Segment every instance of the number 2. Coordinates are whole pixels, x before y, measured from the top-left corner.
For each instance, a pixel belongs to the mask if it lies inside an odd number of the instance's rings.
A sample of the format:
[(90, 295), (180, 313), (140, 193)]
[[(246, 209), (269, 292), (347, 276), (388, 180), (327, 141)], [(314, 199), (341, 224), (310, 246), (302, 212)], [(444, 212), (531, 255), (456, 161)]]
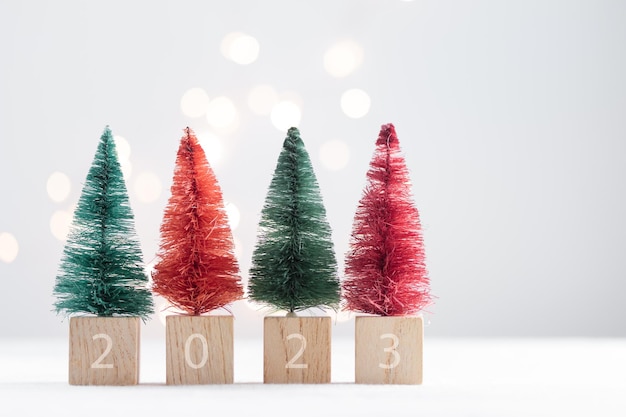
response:
[(112, 349), (113, 343), (112, 338), (108, 334), (100, 333), (92, 336), (92, 340), (101, 339), (105, 339), (107, 343), (106, 347), (103, 353), (89, 366), (93, 369), (111, 369), (115, 366), (112, 364), (103, 364), (101, 363), (108, 355)]
[(292, 333), (287, 336), (287, 340), (296, 339), (301, 340), (301, 344), (300, 348), (296, 354), (289, 360), (285, 366), (285, 368), (306, 369), (308, 368), (308, 364), (297, 364), (295, 363), (303, 354), (306, 348), (306, 338), (302, 334), (296, 333)]
[(383, 369), (392, 369), (396, 367), (400, 362), (400, 355), (396, 349), (399, 344), (399, 338), (395, 334), (391, 333), (385, 333), (380, 336), (381, 340), (389, 338), (392, 339), (392, 346), (384, 348), (384, 352), (393, 354), (393, 362), (389, 364), (385, 363), (379, 363), (379, 367)]

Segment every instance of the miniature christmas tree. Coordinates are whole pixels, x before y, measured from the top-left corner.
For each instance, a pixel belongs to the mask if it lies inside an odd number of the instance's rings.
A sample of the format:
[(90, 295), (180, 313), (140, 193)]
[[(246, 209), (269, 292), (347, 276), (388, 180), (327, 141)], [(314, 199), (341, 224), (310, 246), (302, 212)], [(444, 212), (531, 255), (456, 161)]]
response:
[(196, 137), (190, 128), (186, 128), (178, 150), (170, 198), (164, 214), (161, 230), (161, 241), (157, 262), (152, 275), (153, 281), (153, 291), (163, 296), (175, 306), (191, 315), (199, 315), (224, 306), (243, 297), (243, 290), (239, 274), (239, 267), (234, 254), (234, 243), (223, 202), (222, 193), (216, 178)]
[(57, 313), (63, 312), (68, 315), (84, 313), (100, 316), (138, 316), (146, 319), (152, 312), (152, 296), (147, 286), (148, 278), (143, 268), (140, 245), (134, 230), (134, 219), (129, 202), (126, 186), (119, 162), (112, 134), (108, 126), (101, 136), (97, 151), (79, 199), (63, 254), (53, 294), (58, 297), (55, 306)]
[(326, 213), (311, 162), (297, 128), (291, 127), (284, 141), (261, 215), (258, 240), (253, 253), (248, 289), (250, 299), (291, 313), (313, 307), (336, 307), (340, 298), (340, 286), (336, 272), (337, 266), (331, 236), (331, 230), (326, 218)]
[(393, 124), (382, 125), (367, 175), (367, 183), (355, 214), (349, 250), (345, 262), (345, 277), (342, 286), (346, 310), (385, 316), (412, 315), (430, 304), (429, 281), (425, 264), (425, 254), (418, 210), (412, 202), (409, 176)]

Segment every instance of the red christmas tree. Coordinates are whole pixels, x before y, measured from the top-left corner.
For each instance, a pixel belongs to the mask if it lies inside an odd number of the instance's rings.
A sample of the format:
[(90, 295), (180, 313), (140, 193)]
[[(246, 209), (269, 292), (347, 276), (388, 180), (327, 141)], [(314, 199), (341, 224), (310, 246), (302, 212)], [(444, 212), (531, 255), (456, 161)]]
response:
[(243, 297), (243, 289), (239, 273), (239, 267), (234, 254), (234, 244), (232, 234), (224, 207), (222, 193), (216, 178), (194, 133), (190, 128), (186, 128), (178, 150), (170, 198), (165, 211), (161, 228), (161, 242), (153, 275), (153, 291), (169, 300), (176, 307), (192, 315), (199, 315), (224, 306)]
[(419, 213), (412, 200), (408, 170), (400, 150), (399, 142), (393, 124), (387, 124), (382, 126), (367, 176), (367, 183), (355, 215), (349, 250), (345, 262), (345, 279), (342, 286), (346, 310), (385, 316), (397, 316), (413, 314), (425, 308), (431, 301)]

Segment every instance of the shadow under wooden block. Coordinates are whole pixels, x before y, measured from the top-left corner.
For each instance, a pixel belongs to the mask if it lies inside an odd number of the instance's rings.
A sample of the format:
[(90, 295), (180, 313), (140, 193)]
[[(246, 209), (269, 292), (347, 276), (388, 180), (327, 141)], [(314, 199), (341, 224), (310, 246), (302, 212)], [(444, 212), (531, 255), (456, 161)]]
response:
[(330, 383), (331, 377), (331, 322), (330, 317), (265, 317), (264, 322), (264, 383)]
[(184, 384), (188, 385), (197, 384), (233, 384), (233, 316), (204, 316), (172, 315), (166, 317), (166, 383), (171, 385)]
[(131, 385), (138, 384), (139, 376), (139, 347), (140, 317), (71, 317), (70, 321), (69, 342), (69, 384), (74, 385)]
[(355, 320), (355, 382), (363, 384), (421, 384), (423, 377), (423, 317), (391, 317), (357, 316)]

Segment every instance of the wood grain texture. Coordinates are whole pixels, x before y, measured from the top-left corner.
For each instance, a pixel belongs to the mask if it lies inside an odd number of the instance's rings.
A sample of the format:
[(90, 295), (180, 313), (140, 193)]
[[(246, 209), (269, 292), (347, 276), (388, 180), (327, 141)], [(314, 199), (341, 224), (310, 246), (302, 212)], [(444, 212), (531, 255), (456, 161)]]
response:
[(69, 384), (74, 385), (131, 385), (138, 384), (139, 378), (139, 365), (140, 321), (139, 317), (71, 317), (70, 321), (69, 342)]
[(234, 365), (233, 354), (233, 316), (204, 316), (172, 315), (166, 317), (166, 383), (171, 385), (214, 384), (233, 384)]
[(423, 320), (421, 316), (401, 317), (388, 317), (356, 316), (355, 321), (355, 382), (363, 384), (421, 384), (423, 379)]
[(331, 321), (329, 317), (265, 317), (264, 322), (264, 383), (303, 383), (308, 384), (329, 383), (331, 379)]

